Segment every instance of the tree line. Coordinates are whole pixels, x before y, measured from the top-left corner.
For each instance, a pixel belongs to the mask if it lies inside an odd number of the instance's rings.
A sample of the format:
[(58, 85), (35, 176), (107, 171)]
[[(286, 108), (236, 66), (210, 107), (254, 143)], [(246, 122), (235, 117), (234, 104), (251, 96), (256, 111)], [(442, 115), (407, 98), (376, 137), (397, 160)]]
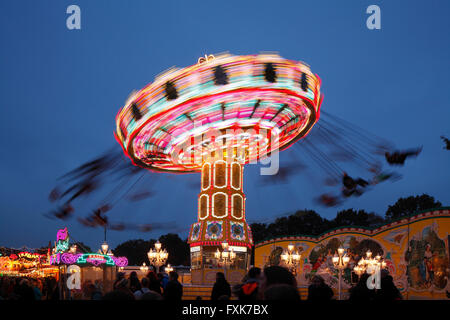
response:
[(286, 236), (303, 235), (317, 236), (330, 230), (336, 228), (348, 226), (355, 226), (369, 228), (375, 228), (382, 225), (416, 213), (424, 210), (437, 208), (442, 206), (441, 202), (437, 201), (431, 196), (425, 194), (418, 196), (412, 196), (405, 198), (399, 198), (394, 205), (389, 205), (384, 217), (375, 213), (363, 210), (347, 209), (339, 211), (334, 219), (330, 220), (323, 218), (314, 210), (300, 210), (289, 216), (278, 218), (272, 223), (254, 223), (250, 225), (255, 243), (268, 239)]

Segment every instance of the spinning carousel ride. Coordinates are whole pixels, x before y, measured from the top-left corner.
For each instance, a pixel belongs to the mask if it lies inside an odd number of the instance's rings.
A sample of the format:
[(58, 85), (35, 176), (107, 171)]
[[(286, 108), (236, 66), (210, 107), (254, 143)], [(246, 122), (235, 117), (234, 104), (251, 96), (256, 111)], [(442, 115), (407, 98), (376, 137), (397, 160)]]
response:
[(153, 171), (180, 173), (201, 172), (201, 189), (198, 198), (198, 219), (191, 227), (188, 241), (191, 247), (192, 283), (210, 283), (215, 281), (215, 274), (222, 267), (213, 254), (226, 242), (235, 253), (236, 258), (228, 275), (229, 282), (240, 281), (249, 266), (250, 249), (253, 244), (250, 227), (246, 224), (245, 197), (243, 190), (243, 169), (246, 164), (255, 163), (287, 148), (306, 136), (319, 119), (322, 96), (320, 92), (320, 78), (311, 72), (310, 67), (303, 63), (285, 59), (275, 54), (265, 54), (242, 56), (224, 54), (216, 56), (210, 55), (199, 59), (197, 64), (185, 68), (169, 70), (158, 76), (153, 83), (132, 94), (117, 115), (115, 136), (126, 154), (135, 165)]

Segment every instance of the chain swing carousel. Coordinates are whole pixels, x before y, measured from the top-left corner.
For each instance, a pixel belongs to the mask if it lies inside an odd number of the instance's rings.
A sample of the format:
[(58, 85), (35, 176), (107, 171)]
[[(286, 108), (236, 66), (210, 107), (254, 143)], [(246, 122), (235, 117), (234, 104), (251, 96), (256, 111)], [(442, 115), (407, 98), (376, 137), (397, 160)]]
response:
[[(154, 82), (132, 94), (117, 115), (115, 137), (134, 165), (153, 171), (177, 173), (201, 173), (201, 188), (198, 198), (198, 217), (191, 227), (188, 240), (191, 252), (192, 282), (196, 284), (214, 283), (216, 272), (228, 269), (227, 277), (230, 282), (239, 282), (249, 268), (250, 252), (253, 242), (250, 228), (246, 222), (245, 197), (243, 190), (243, 170), (245, 165), (265, 160), (290, 146), (307, 135), (319, 118), (322, 98), (320, 91), (320, 78), (304, 63), (285, 59), (275, 54), (265, 54), (242, 56), (223, 54), (216, 56), (207, 56), (199, 59), (197, 64), (181, 69), (171, 69), (157, 77)], [(219, 250), (230, 250), (233, 261), (225, 261), (217, 258)]]

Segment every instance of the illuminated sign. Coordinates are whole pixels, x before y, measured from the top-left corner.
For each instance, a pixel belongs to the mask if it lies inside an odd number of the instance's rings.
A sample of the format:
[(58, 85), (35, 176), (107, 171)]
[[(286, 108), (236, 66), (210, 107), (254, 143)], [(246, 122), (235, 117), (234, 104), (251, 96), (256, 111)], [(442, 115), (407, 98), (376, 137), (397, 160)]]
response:
[(91, 264), (97, 266), (104, 264), (107, 266), (113, 266), (124, 267), (128, 265), (128, 261), (126, 257), (116, 257), (107, 255), (92, 253), (81, 254), (61, 253), (63, 254), (58, 253), (51, 256), (50, 260), (50, 264), (59, 264), (61, 263), (69, 265), (76, 264)]
[(235, 252), (247, 252), (247, 248), (246, 247), (238, 246), (229, 246), (229, 250), (233, 250)]
[(69, 237), (67, 227), (66, 227), (63, 229), (58, 230), (56, 240), (56, 247), (55, 249), (57, 253), (62, 253), (68, 250), (69, 248)]
[(43, 257), (45, 257), (45, 255), (40, 254), (36, 253), (22, 252), (21, 251), (18, 255), (19, 258), (34, 259), (39, 259)]
[(196, 247), (191, 247), (190, 250), (190, 252), (196, 252), (200, 251), (200, 246), (194, 246)]

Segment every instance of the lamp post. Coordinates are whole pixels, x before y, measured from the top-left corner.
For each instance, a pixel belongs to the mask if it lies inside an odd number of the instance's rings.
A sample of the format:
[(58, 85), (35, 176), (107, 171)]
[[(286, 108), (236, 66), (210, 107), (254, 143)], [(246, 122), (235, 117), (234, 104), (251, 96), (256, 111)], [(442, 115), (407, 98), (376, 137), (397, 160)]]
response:
[(109, 246), (106, 241), (106, 240), (102, 243), (101, 247), (101, 251), (105, 256), (108, 252), (108, 250)]
[(292, 243), (288, 245), (288, 250), (283, 250), (285, 251), (281, 254), (281, 258), (291, 272), (293, 272), (296, 276), (297, 272), (297, 267), (299, 264), (301, 256), (298, 252), (298, 250), (294, 251), (295, 247)]
[(169, 263), (165, 268), (165, 272), (168, 273), (172, 272), (174, 270), (173, 267), (169, 266), (171, 265)]
[(227, 265), (231, 265), (234, 261), (236, 257), (236, 253), (231, 248), (229, 251), (229, 247), (228, 244), (225, 240), (221, 245), (223, 250), (221, 251), (220, 252), (219, 247), (215, 253), (215, 257), (219, 264), (219, 262), (223, 264), (225, 277), (227, 276)]
[(362, 257), (358, 262), (357, 266), (355, 266), (353, 270), (360, 276), (365, 273), (367, 272), (367, 273), (372, 275), (376, 272), (382, 269), (386, 268), (387, 265), (380, 255), (378, 255), (373, 258), (372, 253), (369, 249), (366, 253), (366, 258)]
[[(99, 249), (99, 253), (106, 255), (108, 254), (108, 250), (109, 246), (106, 241), (106, 227), (105, 229), (105, 239), (101, 246), (101, 249)], [(103, 264), (102, 268), (103, 270), (103, 286), (104, 290), (106, 290), (107, 280), (106, 268), (106, 264)]]
[(76, 254), (77, 248), (76, 244), (75, 246), (74, 244), (73, 246), (71, 246), (69, 251), (71, 252), (69, 253)]
[(345, 252), (344, 248), (338, 248), (338, 252), (332, 259), (335, 268), (338, 269), (339, 279), (338, 288), (339, 296), (339, 300), (343, 299), (342, 298), (341, 286), (342, 278), (342, 272), (347, 266), (350, 259), (344, 252)]
[(142, 266), (140, 268), (141, 272), (145, 274), (146, 274), (148, 270), (148, 265), (147, 267), (145, 262), (143, 262)]
[(150, 263), (156, 266), (157, 268), (157, 272), (159, 272), (159, 270), (160, 266), (164, 265), (168, 257), (168, 253), (165, 249), (161, 251), (161, 244), (158, 240), (155, 244), (155, 250), (152, 249), (147, 253)]

